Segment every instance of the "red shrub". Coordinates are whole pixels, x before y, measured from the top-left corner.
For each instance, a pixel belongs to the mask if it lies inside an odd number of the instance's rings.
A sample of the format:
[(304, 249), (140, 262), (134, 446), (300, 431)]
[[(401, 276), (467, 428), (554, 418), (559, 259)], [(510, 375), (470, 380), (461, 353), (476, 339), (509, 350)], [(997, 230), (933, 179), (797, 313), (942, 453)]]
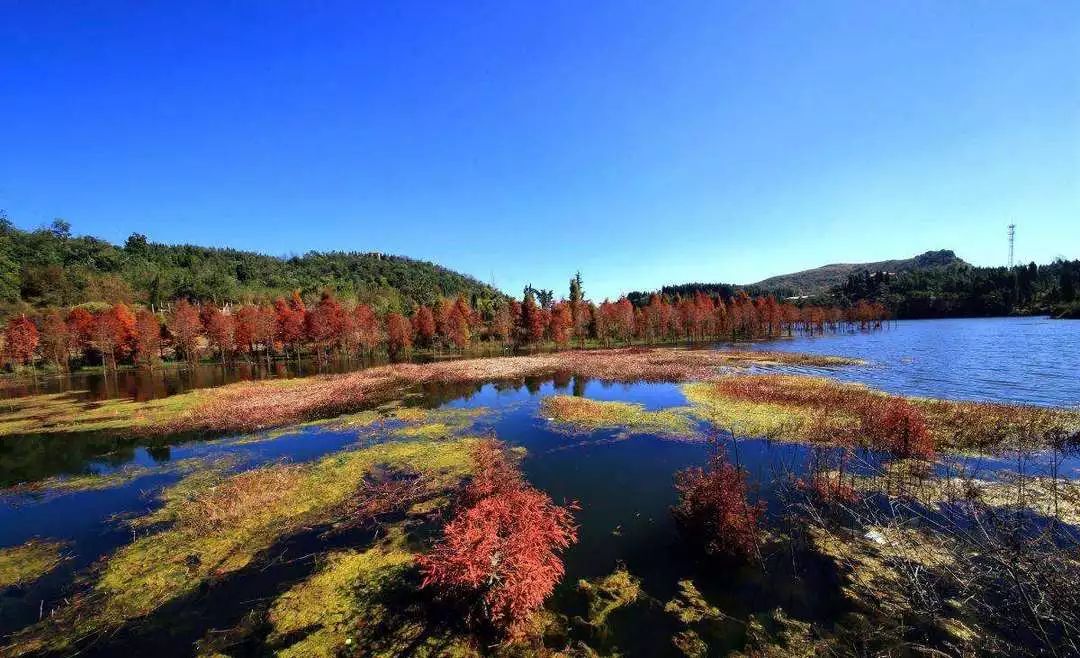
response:
[(500, 632), (511, 638), (521, 637), (527, 632), (533, 615), (564, 575), (564, 566), (559, 553), (577, 540), (572, 513), (573, 505), (562, 507), (554, 504), (546, 494), (524, 484), (517, 473), (508, 463), (497, 442), (489, 441), (476, 450), (478, 473), (470, 487), (471, 496), (487, 491), (493, 492), (476, 500), (463, 509), (445, 526), (443, 538), (430, 553), (417, 559), (424, 576), (422, 587), (434, 585), (448, 592), (470, 596), (479, 595), (484, 617)]
[(729, 463), (723, 451), (718, 451), (711, 459), (707, 469), (692, 468), (677, 472), (675, 487), (679, 494), (679, 502), (672, 510), (680, 531), (703, 544), (706, 553), (742, 560), (748, 559), (756, 552), (759, 541), (758, 519), (764, 511), (764, 503), (751, 504), (748, 500), (748, 489), (745, 472)]
[(910, 403), (900, 398), (892, 397), (882, 397), (862, 406), (860, 412), (860, 424), (862, 432), (872, 446), (886, 450), (899, 457), (905, 458), (932, 459), (934, 455), (933, 441), (927, 429), (924, 415)]

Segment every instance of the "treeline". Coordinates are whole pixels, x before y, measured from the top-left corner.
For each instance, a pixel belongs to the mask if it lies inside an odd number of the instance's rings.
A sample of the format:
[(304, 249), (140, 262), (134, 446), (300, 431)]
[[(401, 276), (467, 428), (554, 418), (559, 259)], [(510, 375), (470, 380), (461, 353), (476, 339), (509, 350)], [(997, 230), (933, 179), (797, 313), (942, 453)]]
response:
[(880, 303), (888, 307), (899, 318), (924, 318), (1047, 314), (1059, 317), (1080, 317), (1080, 260), (1059, 260), (1047, 265), (1038, 266), (1034, 263), (1012, 267), (981, 267), (958, 265), (897, 273), (865, 272), (850, 275), (845, 283), (833, 289), (828, 297), (828, 302), (844, 305), (864, 300)]
[[(794, 304), (848, 308), (862, 302), (883, 305), (896, 319), (1025, 315), (1051, 315), (1057, 317), (1080, 318), (1080, 260), (1060, 260), (1040, 266), (1034, 263), (1012, 267), (977, 267), (962, 262), (943, 266), (922, 267), (896, 272), (872, 272), (865, 270), (849, 274), (845, 282), (820, 295), (798, 296), (794, 290), (785, 287), (766, 289), (719, 283), (692, 283), (662, 287), (657, 293), (667, 297), (688, 297), (699, 294), (729, 298), (742, 289), (755, 296), (774, 295)], [(646, 304), (653, 293), (633, 292), (627, 296), (636, 307)]]
[(297, 291), (268, 304), (219, 305), (181, 300), (158, 307), (132, 307), (122, 303), (47, 309), (34, 314), (18, 314), (7, 319), (2, 336), (2, 352), (11, 369), (44, 365), (61, 370), (80, 365), (99, 365), (109, 368), (130, 364), (151, 368), (167, 359), (196, 362), (209, 356), (224, 364), (240, 359), (251, 361), (309, 355), (322, 362), (334, 357), (353, 358), (380, 352), (397, 359), (414, 349), (462, 351), (484, 343), (509, 350), (522, 347), (599, 344), (606, 346), (723, 339), (752, 338), (833, 331), (846, 327), (877, 328), (889, 315), (880, 304), (861, 302), (847, 309), (782, 303), (771, 297), (752, 298), (742, 291), (728, 300), (701, 294), (672, 300), (656, 294), (645, 305), (636, 307), (627, 298), (595, 304), (583, 298), (580, 274), (571, 281), (570, 299), (554, 301), (546, 294), (542, 305), (531, 287), (526, 289), (521, 301), (507, 300), (492, 305), (471, 303), (466, 297), (442, 298), (433, 305), (419, 304), (407, 314), (391, 311), (381, 314), (368, 304), (341, 301), (329, 290), (309, 305)]
[(90, 236), (74, 236), (68, 223), (57, 219), (50, 226), (28, 231), (17, 228), (0, 212), (0, 318), (47, 308), (65, 308), (92, 302), (146, 306), (155, 310), (179, 298), (215, 305), (268, 303), (279, 296), (289, 296), (295, 289), (310, 297), (330, 288), (339, 298), (369, 305), (379, 313), (406, 312), (419, 304), (431, 305), (441, 298), (464, 296), (477, 306), (505, 297), (499, 291), (472, 278), (431, 263), (376, 253), (331, 252), (279, 258), (250, 252), (185, 245), (168, 245), (151, 242), (144, 235), (132, 234), (121, 247)]

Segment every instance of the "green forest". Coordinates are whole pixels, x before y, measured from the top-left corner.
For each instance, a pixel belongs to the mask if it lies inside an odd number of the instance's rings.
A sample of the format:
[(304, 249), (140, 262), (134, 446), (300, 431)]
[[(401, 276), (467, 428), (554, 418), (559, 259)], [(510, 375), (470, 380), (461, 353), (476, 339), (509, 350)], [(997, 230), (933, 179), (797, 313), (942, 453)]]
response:
[(73, 236), (70, 224), (60, 219), (36, 231), (16, 228), (7, 217), (0, 215), (0, 314), (5, 316), (47, 307), (65, 308), (90, 302), (141, 304), (157, 307), (177, 299), (223, 304), (267, 301), (299, 290), (303, 296), (316, 298), (325, 290), (332, 290), (339, 298), (368, 304), (381, 313), (408, 311), (420, 304), (433, 304), (442, 298), (463, 296), (475, 305), (479, 300), (505, 297), (499, 291), (475, 279), (429, 262), (371, 252), (310, 252), (301, 256), (277, 257), (232, 249), (155, 243), (142, 234), (132, 234), (121, 247), (91, 236)]

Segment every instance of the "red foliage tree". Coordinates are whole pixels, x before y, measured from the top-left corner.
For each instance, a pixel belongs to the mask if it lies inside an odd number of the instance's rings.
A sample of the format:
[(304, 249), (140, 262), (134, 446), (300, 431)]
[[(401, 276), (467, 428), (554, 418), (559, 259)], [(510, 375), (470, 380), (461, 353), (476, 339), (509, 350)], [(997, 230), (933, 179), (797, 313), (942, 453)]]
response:
[(390, 313), (387, 317), (387, 326), (388, 350), (392, 358), (398, 358), (407, 352), (412, 347), (411, 330), (411, 325), (401, 314), (395, 313)]
[(138, 363), (147, 366), (152, 366), (159, 360), (161, 345), (161, 326), (157, 316), (148, 310), (142, 309), (136, 315), (136, 330), (137, 336), (136, 340), (135, 355)]
[(235, 324), (232, 316), (223, 312), (215, 307), (207, 307), (213, 309), (207, 313), (206, 327), (207, 335), (210, 343), (217, 351), (222, 364), (226, 363), (227, 358), (235, 346)]
[(555, 305), (551, 311), (549, 325), (549, 334), (558, 347), (563, 348), (568, 344), (573, 328), (573, 316), (567, 304), (561, 301)]
[(354, 320), (357, 333), (357, 338), (360, 348), (368, 353), (373, 352), (380, 342), (381, 337), (381, 333), (377, 317), (371, 307), (365, 304), (359, 304), (354, 311)]
[(542, 340), (546, 326), (544, 319), (536, 302), (535, 297), (531, 289), (525, 293), (521, 306), (520, 321), (521, 333), (526, 343), (536, 343)]
[(305, 309), (295, 292), (291, 303), (279, 298), (274, 302), (277, 324), (276, 339), (285, 348), (293, 347), (297, 351), (305, 333)]
[(63, 369), (67, 366), (72, 340), (70, 329), (64, 318), (59, 311), (53, 310), (46, 314), (41, 322), (40, 343), (43, 357), (54, 363), (58, 369)]
[(461, 509), (443, 529), (443, 538), (430, 553), (417, 559), (424, 576), (421, 587), (436, 586), (454, 594), (479, 597), (484, 617), (500, 632), (511, 638), (520, 637), (528, 631), (532, 617), (565, 574), (560, 553), (577, 540), (572, 507), (556, 506), (546, 494), (524, 484), (514, 468), (509, 467), (496, 444), (478, 449), (478, 474), (470, 486), (469, 504)]
[(345, 312), (331, 293), (325, 292), (319, 302), (307, 315), (305, 319), (305, 328), (307, 337), (312, 343), (320, 360), (326, 360), (331, 349), (344, 343)]
[(71, 309), (67, 316), (66, 320), (71, 338), (73, 347), (78, 350), (85, 353), (92, 345), (92, 340), (94, 321), (94, 317), (89, 311), (82, 307), (76, 307)]
[(234, 341), (237, 351), (244, 353), (251, 353), (258, 338), (260, 309), (252, 305), (244, 305), (236, 310), (234, 314)]
[(434, 316), (431, 309), (427, 306), (421, 305), (417, 309), (412, 318), (412, 324), (413, 330), (417, 343), (424, 347), (432, 347), (436, 332), (436, 325)]
[(764, 513), (764, 503), (751, 504), (748, 499), (748, 489), (745, 472), (728, 462), (724, 452), (718, 449), (711, 458), (706, 469), (692, 468), (677, 472), (675, 479), (675, 487), (679, 495), (679, 501), (672, 511), (678, 526), (685, 535), (701, 543), (706, 553), (738, 560), (746, 560), (756, 553), (759, 543), (758, 519)]
[(10, 358), (17, 364), (32, 364), (39, 342), (39, 333), (35, 324), (24, 315), (19, 315), (8, 319), (4, 330), (5, 350)]
[(168, 327), (173, 337), (175, 345), (189, 362), (194, 362), (198, 359), (199, 341), (203, 333), (203, 328), (197, 311), (188, 301), (182, 299), (174, 305), (168, 319)]

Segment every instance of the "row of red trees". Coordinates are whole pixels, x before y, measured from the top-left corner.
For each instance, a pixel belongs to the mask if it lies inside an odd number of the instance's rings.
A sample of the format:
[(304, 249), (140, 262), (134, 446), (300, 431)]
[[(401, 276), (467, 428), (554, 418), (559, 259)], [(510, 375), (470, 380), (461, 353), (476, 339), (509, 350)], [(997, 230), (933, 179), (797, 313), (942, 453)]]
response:
[(272, 356), (310, 354), (323, 361), (332, 355), (355, 356), (383, 351), (396, 358), (413, 348), (463, 350), (482, 340), (511, 346), (597, 342), (606, 345), (729, 338), (753, 338), (837, 330), (844, 326), (876, 327), (889, 316), (883, 306), (863, 302), (851, 308), (797, 306), (768, 297), (752, 298), (742, 293), (727, 301), (702, 294), (672, 301), (655, 294), (645, 306), (635, 307), (624, 297), (614, 302), (560, 301), (541, 307), (530, 289), (521, 302), (513, 301), (480, 311), (463, 298), (444, 299), (433, 306), (417, 306), (408, 317), (395, 311), (380, 316), (366, 304), (346, 305), (327, 292), (309, 307), (297, 293), (269, 304), (220, 308), (179, 300), (165, 312), (129, 308), (124, 303), (92, 310), (79, 306), (66, 311), (52, 309), (32, 318), (22, 314), (8, 319), (3, 334), (3, 354), (12, 365), (32, 365), (41, 360), (63, 370), (74, 360), (114, 367), (121, 362), (150, 366), (168, 357), (194, 362), (209, 354), (224, 363), (237, 358), (270, 360)]

